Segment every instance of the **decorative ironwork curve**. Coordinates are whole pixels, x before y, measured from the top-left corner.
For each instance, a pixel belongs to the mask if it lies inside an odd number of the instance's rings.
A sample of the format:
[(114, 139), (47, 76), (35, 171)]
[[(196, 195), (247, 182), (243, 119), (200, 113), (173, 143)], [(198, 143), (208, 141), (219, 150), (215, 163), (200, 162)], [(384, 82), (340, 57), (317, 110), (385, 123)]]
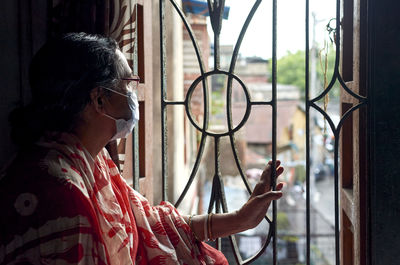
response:
[[(317, 96), (311, 100), (309, 97), (309, 16), (309, 0), (306, 0), (306, 44), (305, 42), (306, 50), (306, 71), (305, 75), (306, 85), (306, 166), (306, 212), (306, 232), (307, 236), (306, 241), (306, 264), (310, 264), (310, 254), (311, 250), (310, 246), (311, 242), (310, 235), (311, 230), (310, 225), (310, 169), (310, 123), (309, 119), (310, 113), (310, 109), (313, 108), (319, 112), (328, 122), (334, 136), (334, 187), (335, 209), (335, 255), (336, 265), (341, 265), (340, 253), (339, 208), (339, 169), (338, 165), (339, 161), (339, 142), (340, 132), (344, 122), (354, 111), (358, 110), (362, 107), (367, 106), (368, 98), (354, 92), (347, 86), (342, 77), (339, 70), (341, 44), (340, 31), (338, 35), (337, 33), (340, 28), (340, 0), (336, 0), (336, 27), (333, 31), (335, 32), (335, 43), (336, 49), (334, 71), (328, 86)], [(336, 126), (326, 111), (322, 110), (316, 103), (328, 94), (336, 82), (338, 82), (344, 90), (360, 102), (348, 110), (343, 114), (339, 122)]]
[[(252, 101), (247, 87), (234, 72), (235, 67), (241, 44), (250, 23), (262, 0), (257, 0), (249, 13), (241, 30), (233, 52), (229, 70), (225, 71), (220, 69), (219, 47), (219, 36), (222, 26), (222, 16), (225, 5), (225, 0), (207, 0), (211, 24), (214, 32), (214, 69), (205, 73), (200, 50), (193, 32), (182, 11), (174, 0), (169, 0), (182, 20), (193, 44), (199, 64), (201, 74), (190, 86), (184, 101), (167, 101), (166, 96), (165, 54), (164, 16), (165, 0), (160, 0), (160, 35), (161, 43), (160, 47), (161, 57), (162, 84), (161, 86), (163, 150), (163, 183), (166, 183), (166, 144), (167, 140), (166, 133), (166, 106), (171, 105), (183, 105), (190, 123), (201, 133), (201, 140), (197, 156), (187, 184), (175, 205), (179, 206), (186, 195), (197, 173), (204, 150), (207, 137), (214, 137), (215, 171), (213, 179), (208, 211), (227, 212), (228, 210), (220, 168), (220, 138), (228, 135), (237, 168), (248, 192), (253, 192), (243, 171), (236, 147), (235, 134), (248, 120), (253, 106), (259, 105), (272, 106), (272, 138), (273, 142), (272, 159), (274, 164), (276, 160), (277, 88), (276, 69), (277, 1), (272, 0), (272, 16), (273, 28), (272, 41), (273, 45), (272, 52), (272, 101)], [(309, 79), (309, 0), (306, 0), (305, 8), (306, 18), (306, 39), (305, 43), (306, 53), (305, 93), (306, 97), (305, 103), (306, 109), (306, 184), (306, 262), (310, 265), (310, 207), (310, 109), (314, 109), (326, 119), (335, 137), (334, 150), (335, 214), (335, 230), (336, 264), (340, 265), (339, 244), (339, 181), (338, 164), (339, 154), (338, 149), (340, 132), (344, 122), (352, 113), (367, 105), (368, 98), (352, 91), (346, 84), (339, 71), (340, 55), (340, 34), (336, 34), (335, 42), (336, 52), (334, 71), (328, 86), (318, 95), (310, 100)], [(227, 93), (226, 97), (227, 131), (223, 132), (215, 132), (208, 130), (209, 116), (209, 93), (207, 87), (207, 78), (218, 74), (227, 76)], [(338, 124), (334, 124), (329, 114), (318, 106), (317, 102), (326, 96), (338, 81), (344, 90), (360, 102), (343, 114)], [(250, 263), (259, 257), (273, 239), (273, 264), (277, 264), (276, 214), (277, 214), (276, 202), (273, 202), (273, 215), (272, 219), (265, 217), (270, 225), (267, 238), (262, 247), (255, 255), (243, 261), (239, 252), (235, 236), (229, 236), (237, 264), (246, 264)], [(232, 85), (233, 79), (237, 81), (243, 89), (246, 100), (246, 110), (243, 118), (236, 127), (233, 126), (232, 117)], [(203, 84), (204, 114), (203, 126), (199, 125), (193, 117), (190, 104), (193, 92), (199, 83)], [(336, 0), (336, 33), (340, 28), (340, 0)], [(221, 241), (217, 239), (216, 248), (221, 249)], [(167, 184), (162, 184), (164, 190)], [(274, 177), (277, 172), (273, 171)]]
[[(214, 32), (214, 70), (205, 73), (200, 51), (194, 34), (182, 11), (174, 0), (170, 0), (170, 2), (182, 20), (192, 42), (199, 63), (200, 71), (200, 75), (192, 84), (188, 90), (184, 101), (170, 101), (166, 100), (165, 79), (165, 69), (162, 68), (162, 85), (162, 122), (165, 124), (162, 126), (163, 142), (163, 156), (166, 156), (166, 116), (166, 107), (169, 105), (184, 105), (187, 116), (190, 122), (197, 130), (201, 132), (201, 140), (196, 160), (187, 183), (183, 191), (174, 206), (179, 206), (186, 195), (194, 179), (199, 167), (205, 144), (205, 141), (208, 136), (214, 138), (215, 146), (215, 174), (213, 178), (213, 182), (208, 212), (213, 211), (215, 206), (215, 212), (228, 212), (228, 206), (226, 200), (222, 178), (219, 166), (220, 162), (219, 156), (220, 138), (228, 135), (237, 168), (249, 194), (252, 192), (251, 188), (244, 173), (237, 153), (234, 135), (248, 120), (253, 105), (268, 105), (276, 109), (276, 80), (274, 86), (275, 90), (272, 101), (258, 101), (253, 102), (250, 97), (249, 90), (240, 78), (234, 74), (234, 70), (238, 55), (241, 43), (245, 35), (247, 29), (261, 1), (262, 0), (256, 0), (242, 28), (235, 46), (228, 72), (220, 69), (219, 46), (219, 37), (222, 25), (222, 17), (225, 4), (224, 0), (207, 1), (208, 3), (211, 24)], [(226, 100), (227, 120), (228, 130), (225, 132), (215, 132), (208, 130), (209, 116), (209, 96), (207, 86), (207, 77), (220, 74), (227, 76), (227, 96)], [(245, 113), (242, 119), (236, 127), (233, 126), (232, 117), (232, 104), (231, 97), (233, 80), (236, 80), (242, 88), (245, 95), (247, 105)], [(253, 261), (263, 253), (269, 244), (274, 233), (275, 222), (266, 216), (266, 219), (270, 225), (267, 238), (261, 249), (254, 255), (244, 261), (239, 252), (236, 240), (234, 236), (230, 236), (230, 240), (237, 264), (247, 264)], [(204, 112), (203, 126), (201, 126), (197, 123), (192, 113), (190, 104), (192, 95), (195, 89), (201, 81), (203, 88)], [(164, 17), (165, 0), (160, 0), (160, 28), (161, 50), (164, 49), (165, 37), (163, 21)], [(163, 183), (166, 183), (166, 160), (163, 158)], [(165, 50), (161, 52), (161, 65), (165, 68)], [(274, 0), (273, 9), (275, 22), (274, 27), (276, 27), (276, 0)], [(276, 110), (272, 110), (275, 114), (273, 130), (276, 130)], [(221, 249), (221, 239), (218, 239), (216, 245), (217, 249)], [(276, 204), (273, 204), (273, 211), (276, 218)], [(274, 164), (276, 159), (276, 149), (273, 155)], [(275, 46), (275, 63), (276, 65), (276, 44)], [(276, 42), (276, 29), (275, 32), (275, 40), (272, 42)], [(276, 134), (273, 133), (276, 140)]]
[[(230, 73), (233, 73), (236, 63), (242, 41), (249, 25), (262, 0), (257, 0), (254, 4), (242, 28), (235, 46), (232, 57), (229, 70)], [(235, 237), (231, 236), (230, 237), (231, 244), (235, 251), (235, 257), (239, 265), (240, 264), (248, 264), (256, 259), (263, 253), (270, 242), (273, 234), (271, 229), (270, 229), (266, 240), (260, 250), (255, 254), (251, 257), (247, 259), (243, 262), (239, 259), (240, 255), (237, 255), (238, 252)], [(239, 160), (235, 143), (234, 134), (229, 134), (232, 152), (233, 152), (236, 165), (238, 169), (243, 182), (245, 185), (247, 190), (251, 195), (252, 191), (243, 171), (243, 169)], [(232, 78), (229, 78), (227, 86), (228, 89), (226, 98), (227, 104), (227, 116), (228, 129), (232, 130), (231, 96), (232, 90)], [(250, 105), (250, 110), (251, 110), (252, 102), (250, 97), (246, 97), (247, 105)], [(272, 102), (258, 102), (258, 105), (271, 105), (272, 107)], [(266, 219), (271, 226), (272, 222), (266, 215)]]

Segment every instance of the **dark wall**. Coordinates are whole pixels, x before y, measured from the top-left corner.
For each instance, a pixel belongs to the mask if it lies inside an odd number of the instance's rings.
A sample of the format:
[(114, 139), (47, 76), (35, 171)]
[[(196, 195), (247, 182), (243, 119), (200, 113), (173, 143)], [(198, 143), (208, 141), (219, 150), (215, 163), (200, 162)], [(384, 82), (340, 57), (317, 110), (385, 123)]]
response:
[(368, 6), (369, 36), (369, 52), (368, 61), (370, 65), (368, 79), (370, 106), (370, 138), (371, 142), (370, 149), (370, 179), (369, 183), (370, 199), (370, 264), (378, 265), (400, 265), (400, 5), (398, 1), (390, 0), (370, 1)]
[[(50, 36), (55, 36), (67, 32), (71, 32), (82, 31), (90, 33), (107, 33), (108, 29), (105, 22), (107, 6), (108, 1), (87, 0), (83, 1), (77, 0), (58, 1), (46, 0), (0, 0), (0, 7), (0, 125), (0, 169), (3, 168), (4, 164), (11, 160), (16, 151), (15, 147), (10, 140), (10, 127), (8, 123), (8, 117), (10, 113), (15, 107), (27, 105), (30, 101), (30, 90), (28, 82), (28, 69), (32, 57)], [(113, 150), (108, 148), (111, 154), (113, 154)]]
[(0, 165), (3, 165), (15, 151), (13, 146), (10, 142), (9, 137), (9, 132), (10, 134), (7, 118), (9, 113), (14, 106), (20, 99), (19, 82), (20, 73), (19, 68), (18, 45), (18, 33), (16, 29), (18, 28), (17, 1), (2, 1), (0, 4), (0, 35), (1, 39), (0, 46), (0, 103), (0, 154)]
[(47, 31), (47, 0), (6, 0), (0, 2), (0, 104), (0, 169), (8, 161), (12, 158), (16, 150), (10, 139), (10, 128), (8, 124), (8, 116), (12, 109), (19, 105), (23, 105), (29, 102), (30, 95), (27, 75), (29, 63), (33, 55), (46, 39)]

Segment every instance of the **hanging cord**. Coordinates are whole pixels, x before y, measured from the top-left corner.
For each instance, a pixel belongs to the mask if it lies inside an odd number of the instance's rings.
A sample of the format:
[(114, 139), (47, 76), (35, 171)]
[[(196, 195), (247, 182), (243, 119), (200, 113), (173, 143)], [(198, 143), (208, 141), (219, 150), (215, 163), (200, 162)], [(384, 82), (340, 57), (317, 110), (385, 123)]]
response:
[[(331, 22), (337, 19), (333, 18), (332, 19), (331, 18), (326, 26), (326, 30), (327, 34), (325, 34), (324, 43), (324, 45), (322, 49), (320, 49), (319, 54), (319, 61), (323, 76), (323, 89), (326, 89), (328, 85), (327, 77), (328, 67), (329, 44), (335, 44), (336, 38), (336, 29), (331, 27)], [(327, 93), (324, 98), (324, 106), (323, 108), (326, 113), (329, 102), (329, 93)], [(327, 123), (326, 119), (324, 117), (324, 123), (323, 134), (326, 135)], [(329, 37), (329, 41), (327, 40)]]
[[(324, 46), (319, 52), (319, 58), (320, 66), (322, 71), (323, 77), (323, 89), (326, 89), (327, 85), (327, 75), (328, 61), (328, 57), (329, 47), (328, 47), (326, 39), (324, 41)], [(323, 108), (326, 113), (327, 109), (329, 102), (329, 93), (327, 93), (324, 97), (324, 106)], [(326, 130), (327, 124), (325, 117), (324, 119), (324, 126), (323, 131), (324, 135), (326, 134)]]

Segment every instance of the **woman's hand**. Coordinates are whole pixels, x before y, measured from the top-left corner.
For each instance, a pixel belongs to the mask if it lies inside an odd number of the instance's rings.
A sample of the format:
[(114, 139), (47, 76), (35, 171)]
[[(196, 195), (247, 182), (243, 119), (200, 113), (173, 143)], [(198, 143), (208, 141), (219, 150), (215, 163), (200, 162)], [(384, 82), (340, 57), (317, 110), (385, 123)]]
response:
[[(271, 191), (272, 179), (272, 161), (270, 161), (263, 172), (250, 198), (238, 211), (229, 213), (217, 214), (212, 214), (212, 223), (211, 232), (212, 238), (224, 237), (244, 231), (253, 228), (258, 225), (265, 216), (271, 202), (271, 201), (279, 199), (282, 195), (281, 189), (283, 188), (283, 183), (277, 183), (275, 191)], [(208, 215), (200, 215), (192, 217), (192, 230), (200, 240), (206, 240), (204, 233), (205, 225), (208, 219)], [(280, 167), (280, 161), (276, 161), (276, 178), (283, 173), (283, 167)], [(188, 222), (188, 217), (185, 218)]]
[[(259, 181), (256, 185), (252, 194), (249, 199), (237, 212), (237, 217), (239, 222), (243, 225), (246, 230), (253, 228), (259, 224), (265, 216), (268, 209), (270, 205), (271, 201), (276, 200), (282, 197), (281, 189), (283, 188), (283, 183), (281, 182), (276, 185), (276, 190), (271, 192), (272, 186), (272, 161), (269, 161), (261, 176)], [(276, 162), (276, 177), (282, 174), (284, 169), (280, 166), (280, 162), (278, 159)]]

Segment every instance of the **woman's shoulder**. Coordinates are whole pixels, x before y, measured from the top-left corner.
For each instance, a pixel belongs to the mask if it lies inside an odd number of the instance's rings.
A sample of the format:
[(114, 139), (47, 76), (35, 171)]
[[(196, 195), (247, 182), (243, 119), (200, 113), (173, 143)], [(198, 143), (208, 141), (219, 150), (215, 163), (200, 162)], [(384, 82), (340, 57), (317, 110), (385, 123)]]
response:
[(15, 158), (2, 172), (0, 176), (0, 194), (9, 195), (19, 193), (20, 191), (32, 189), (36, 188), (44, 192), (50, 192), (55, 189), (68, 189), (68, 177), (78, 173), (72, 170), (66, 171), (70, 168), (70, 164), (66, 156), (56, 150), (44, 148), (39, 146), (32, 146), (32, 147), (20, 151)]

